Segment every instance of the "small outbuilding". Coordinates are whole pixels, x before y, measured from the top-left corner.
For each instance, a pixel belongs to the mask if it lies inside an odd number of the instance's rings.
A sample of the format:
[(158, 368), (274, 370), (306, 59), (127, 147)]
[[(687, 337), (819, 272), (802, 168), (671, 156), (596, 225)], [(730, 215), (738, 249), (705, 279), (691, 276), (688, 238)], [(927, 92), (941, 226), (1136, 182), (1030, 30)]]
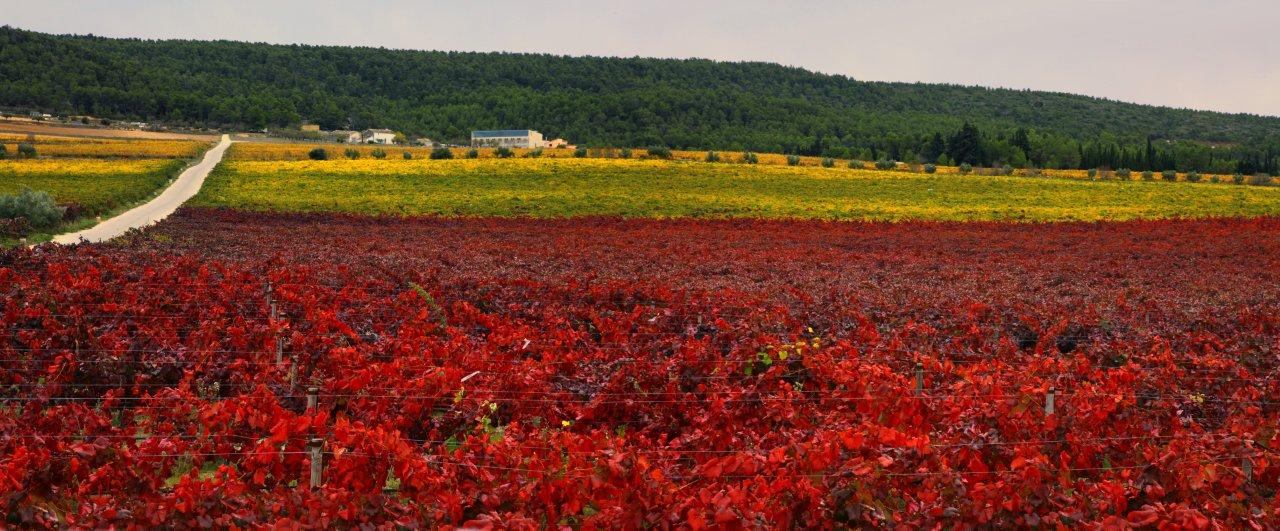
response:
[(388, 145), (393, 143), (395, 139), (395, 132), (387, 129), (367, 129), (361, 132), (361, 142), (369, 144), (381, 144)]

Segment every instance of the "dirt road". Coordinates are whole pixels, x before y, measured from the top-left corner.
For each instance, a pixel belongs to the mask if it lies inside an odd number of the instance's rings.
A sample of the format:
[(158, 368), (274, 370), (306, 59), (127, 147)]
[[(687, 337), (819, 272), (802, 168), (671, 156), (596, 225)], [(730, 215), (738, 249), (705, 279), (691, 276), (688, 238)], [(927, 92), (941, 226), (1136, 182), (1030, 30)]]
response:
[(145, 227), (161, 220), (171, 214), (183, 203), (195, 195), (200, 189), (206, 176), (220, 161), (231, 142), (228, 136), (224, 135), (219, 143), (208, 151), (200, 162), (188, 168), (167, 188), (158, 196), (150, 201), (85, 230), (55, 236), (52, 241), (61, 244), (70, 244), (85, 241), (93, 243), (101, 242), (122, 235), (132, 229)]

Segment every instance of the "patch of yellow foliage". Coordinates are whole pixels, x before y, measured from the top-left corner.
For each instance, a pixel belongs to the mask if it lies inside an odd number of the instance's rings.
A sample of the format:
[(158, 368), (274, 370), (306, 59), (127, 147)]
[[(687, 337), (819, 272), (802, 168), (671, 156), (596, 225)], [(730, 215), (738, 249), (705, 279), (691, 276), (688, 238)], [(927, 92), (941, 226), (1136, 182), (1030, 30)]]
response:
[(1036, 221), (1153, 219), (1177, 217), (1251, 216), (1280, 214), (1280, 190), (1251, 186), (1130, 181), (1086, 181), (1077, 179), (937, 174), (787, 165), (711, 163), (653, 159), (543, 158), (427, 160), (373, 159), (284, 162), (276, 161), (230, 161), (215, 171), (194, 203), (199, 205), (282, 211), (327, 211), (403, 215), (567, 217), (578, 216), (669, 217), (746, 217), (845, 220), (1003, 220)]
[[(309, 143), (240, 142), (233, 145), (227, 156), (229, 160), (246, 161), (304, 161), (309, 159), (308, 152), (317, 147), (325, 149), (330, 160), (347, 158), (345, 151), (350, 150), (357, 152), (357, 160), (372, 158), (372, 154), (379, 149), (385, 152), (387, 160), (404, 158), (403, 153), (408, 151), (413, 159), (427, 159), (433, 149), (424, 147), (387, 146), (354, 144)], [(586, 159), (616, 159), (627, 158), (645, 160), (655, 159), (643, 148), (632, 149), (628, 152), (618, 148), (587, 148)], [(1089, 179), (1087, 170), (1069, 169), (1014, 169), (1012, 176)], [(575, 158), (575, 149), (525, 149), (512, 149), (515, 158)], [(788, 155), (775, 153), (754, 153), (759, 166), (789, 166)], [(707, 160), (708, 151), (672, 150), (670, 159), (680, 161), (703, 162)], [(742, 164), (745, 154), (740, 151), (715, 151), (719, 158), (718, 164)], [(847, 159), (831, 159), (834, 168), (875, 171), (873, 161), (863, 161), (860, 168), (850, 168), (851, 161)], [(798, 167), (822, 167), (825, 157), (800, 156)], [(896, 163), (896, 171), (923, 173), (923, 164)], [(936, 175), (958, 175), (963, 174), (958, 166), (936, 166)], [(477, 159), (497, 158), (496, 150), (492, 148), (476, 148)], [(450, 148), (454, 159), (464, 159), (472, 149), (467, 147)], [(990, 168), (974, 168), (971, 173), (977, 175), (997, 175), (997, 170)], [(1141, 180), (1140, 172), (1134, 171), (1128, 180)], [(1221, 181), (1230, 182), (1230, 176), (1218, 175)], [(1203, 180), (1208, 181), (1214, 176), (1202, 173)], [(1113, 172), (1104, 176), (1112, 180), (1117, 179)]]
[(33, 140), (26, 135), (10, 134), (0, 134), (0, 145), (4, 145), (9, 153), (16, 153), (18, 143), (34, 143), (39, 157), (82, 158), (190, 158), (198, 155), (211, 145), (206, 142), (183, 140), (133, 140), (34, 135)]
[(71, 174), (76, 175), (105, 175), (127, 173), (149, 173), (171, 166), (173, 161), (158, 159), (121, 160), (81, 159), (21, 159), (17, 160), (0, 160), (0, 176), (45, 175)]

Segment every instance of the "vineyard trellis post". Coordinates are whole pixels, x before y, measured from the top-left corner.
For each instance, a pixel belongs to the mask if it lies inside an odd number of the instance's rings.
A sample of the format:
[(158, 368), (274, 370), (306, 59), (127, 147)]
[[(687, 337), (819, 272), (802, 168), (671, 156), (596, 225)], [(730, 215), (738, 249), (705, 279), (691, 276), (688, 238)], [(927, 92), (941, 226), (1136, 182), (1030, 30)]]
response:
[(1055, 409), (1056, 387), (1050, 387), (1046, 394), (1044, 408), (1044, 412), (1046, 416), (1055, 415)]
[(323, 438), (314, 437), (309, 440), (308, 445), (311, 458), (309, 484), (311, 489), (318, 489), (322, 483), (322, 475), (323, 465), (322, 461), (323, 451)]
[[(266, 298), (269, 308), (269, 321), (274, 325), (279, 316), (278, 308), (273, 296), (273, 288), (269, 280), (266, 284)], [(275, 335), (275, 361), (277, 365), (283, 362), (283, 354), (284, 338), (278, 331)]]
[(916, 362), (915, 387), (915, 391), (918, 396), (923, 394), (924, 384), (924, 370), (922, 362)]

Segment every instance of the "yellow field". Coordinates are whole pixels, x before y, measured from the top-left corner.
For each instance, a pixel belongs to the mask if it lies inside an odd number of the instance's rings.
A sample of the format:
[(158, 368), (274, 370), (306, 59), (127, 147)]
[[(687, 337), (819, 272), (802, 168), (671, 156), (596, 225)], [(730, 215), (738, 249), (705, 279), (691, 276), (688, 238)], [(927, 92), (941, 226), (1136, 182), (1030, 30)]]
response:
[[(426, 147), (386, 146), (359, 144), (326, 144), (247, 142), (239, 142), (232, 145), (227, 154), (229, 160), (260, 161), (293, 161), (308, 160), (310, 151), (316, 148), (324, 148), (328, 153), (329, 159), (346, 159), (345, 153), (348, 149), (358, 151), (360, 159), (371, 159), (374, 151), (380, 149), (387, 153), (387, 159), (403, 159), (403, 153), (408, 151), (415, 160), (428, 158), (433, 149)], [(555, 158), (573, 157), (573, 150), (563, 149), (543, 149), (542, 157)], [(478, 158), (496, 158), (495, 149), (489, 148), (477, 148)], [(471, 148), (451, 148), (455, 158), (464, 158)], [(534, 150), (526, 149), (514, 149), (517, 158), (523, 157)]]
[[(309, 159), (308, 152), (317, 147), (326, 149), (330, 160), (345, 159), (344, 152), (349, 149), (357, 150), (359, 159), (371, 159), (374, 151), (380, 149), (387, 153), (386, 159), (403, 159), (403, 152), (409, 152), (413, 159), (426, 159), (433, 149), (424, 147), (384, 146), (349, 144), (240, 142), (232, 145), (227, 155), (228, 160), (245, 161), (304, 161)], [(1012, 176), (1089, 179), (1087, 170), (1068, 169), (1062, 170), (1049, 169), (1039, 170), (1015, 169)], [(767, 166), (788, 166), (788, 155), (773, 153), (756, 153), (757, 164)], [(672, 159), (680, 161), (705, 162), (708, 151), (672, 150)], [(588, 148), (587, 158), (622, 159), (622, 150), (617, 148)], [(542, 149), (539, 156), (543, 158), (574, 158), (575, 149)], [(721, 164), (741, 164), (744, 154), (739, 151), (717, 151)], [(802, 156), (798, 165), (804, 167), (821, 167), (824, 157)], [(956, 166), (936, 166), (936, 175), (959, 175), (962, 171)], [(923, 165), (898, 163), (897, 170), (922, 174)], [(651, 159), (645, 148), (632, 148), (629, 156), (633, 159)], [(478, 159), (496, 158), (496, 150), (491, 148), (477, 148)], [(450, 148), (455, 159), (464, 159), (471, 148)], [(971, 174), (994, 176), (996, 171), (990, 168), (974, 168)], [(526, 158), (535, 150), (514, 148), (515, 158)], [(833, 159), (835, 168), (849, 168), (850, 161), (846, 159)], [(875, 170), (873, 161), (863, 161), (862, 170)], [(1141, 180), (1141, 172), (1133, 171), (1129, 180)], [(1218, 175), (1221, 182), (1230, 182), (1232, 176)], [(1214, 175), (1202, 174), (1203, 181), (1208, 182)], [(1111, 180), (1117, 180), (1113, 172), (1105, 176)], [(1185, 180), (1185, 174), (1179, 174), (1178, 180)], [(1154, 180), (1161, 180), (1158, 171)]]
[(549, 158), (423, 160), (233, 161), (220, 165), (191, 204), (249, 209), (310, 212), (333, 211), (380, 215), (500, 216), (562, 217), (589, 216), (655, 217), (746, 217), (845, 220), (987, 220), (1030, 221), (1110, 220), (1280, 215), (1280, 189), (1248, 186), (1155, 182), (1085, 181), (1080, 179), (937, 175), (906, 172), (772, 165), (716, 164), (661, 160)]
[(77, 204), (84, 208), (86, 214), (101, 214), (147, 197), (177, 175), (184, 165), (184, 161), (168, 159), (133, 160), (36, 159), (32, 160), (0, 160), (0, 194), (11, 194), (26, 188), (48, 192), (61, 204)]
[(171, 158), (190, 158), (196, 156), (209, 147), (210, 143), (191, 140), (137, 140), (90, 138), (44, 135), (35, 135), (33, 143), (28, 135), (14, 134), (0, 134), (0, 142), (11, 155), (16, 153), (18, 142), (30, 142), (35, 145), (38, 157), (75, 158), (136, 158), (140, 159)]
[(125, 173), (148, 173), (171, 165), (172, 161), (159, 159), (127, 160), (66, 159), (35, 159), (31, 160), (0, 160), (0, 177), (10, 177), (18, 175), (52, 175), (65, 174), (88, 175), (105, 175)]

